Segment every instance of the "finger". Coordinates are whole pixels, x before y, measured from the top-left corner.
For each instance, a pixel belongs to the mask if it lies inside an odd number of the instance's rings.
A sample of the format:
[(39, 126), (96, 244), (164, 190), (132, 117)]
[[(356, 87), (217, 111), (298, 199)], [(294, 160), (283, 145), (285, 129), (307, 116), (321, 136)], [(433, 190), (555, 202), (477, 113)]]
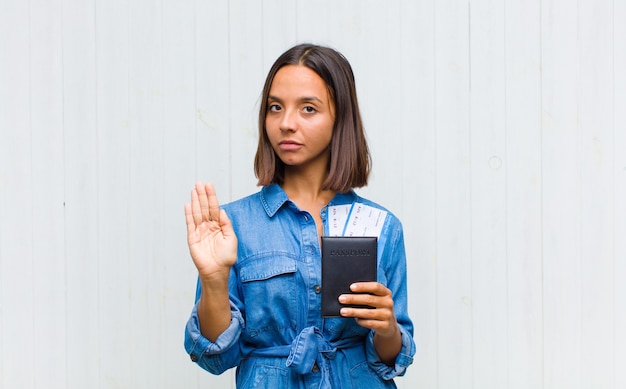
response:
[(343, 294), (339, 296), (339, 303), (346, 305), (358, 305), (374, 307), (374, 308), (387, 307), (388, 303), (386, 302), (387, 298), (383, 298), (370, 294)]
[(196, 227), (202, 224), (203, 217), (198, 194), (197, 190), (194, 188), (191, 192), (191, 210), (193, 221), (195, 225), (194, 227)]
[(209, 202), (207, 194), (205, 187), (202, 182), (198, 181), (196, 184), (195, 189), (198, 195), (198, 196), (202, 218), (202, 221), (209, 221), (211, 220), (209, 212)]
[(390, 324), (381, 320), (371, 319), (355, 318), (357, 324), (363, 327), (375, 330), (376, 332), (380, 334), (387, 331)]
[(350, 317), (357, 318), (363, 320), (376, 320), (378, 321), (383, 320), (384, 316), (380, 314), (380, 310), (374, 309), (361, 308), (347, 307), (342, 307), (339, 314), (343, 317)]
[(383, 285), (377, 282), (358, 282), (350, 285), (350, 290), (355, 293), (368, 293), (373, 294), (378, 296), (382, 296), (391, 295), (391, 291)]
[(384, 326), (390, 324), (394, 319), (395, 321), (393, 312), (387, 309), (372, 309), (364, 308), (346, 307), (342, 307), (339, 314), (343, 317), (352, 317), (361, 320), (367, 320), (374, 321), (378, 322)]
[(205, 187), (206, 192), (208, 197), (208, 208), (210, 220), (217, 221), (215, 222), (220, 223), (220, 209), (219, 204), (216, 193), (214, 187), (212, 183), (207, 183)]
[(188, 235), (195, 231), (195, 227), (196, 227), (193, 216), (191, 204), (187, 203), (184, 207), (185, 216), (186, 220), (187, 230)]

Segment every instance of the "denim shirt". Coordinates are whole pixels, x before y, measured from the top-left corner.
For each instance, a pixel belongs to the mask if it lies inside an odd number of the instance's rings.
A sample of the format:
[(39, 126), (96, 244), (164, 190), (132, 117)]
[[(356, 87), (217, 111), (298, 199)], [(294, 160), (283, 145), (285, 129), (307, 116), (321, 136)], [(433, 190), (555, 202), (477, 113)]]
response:
[[(185, 334), (185, 347), (192, 360), (211, 373), (218, 374), (237, 365), (237, 388), (395, 388), (393, 378), (404, 374), (414, 356), (413, 326), (407, 312), (406, 258), (401, 222), (389, 212), (378, 241), (378, 282), (390, 289), (394, 300), (394, 309), (402, 337), (402, 347), (393, 366), (388, 366), (380, 360), (374, 348), (373, 339), (374, 330), (359, 326), (353, 318), (323, 318), (321, 314), (321, 252), (315, 221), (308, 212), (300, 210), (287, 196), (280, 186), (274, 184), (263, 188), (257, 193), (224, 206), (238, 237), (238, 257), (229, 277), (229, 290), (232, 319), (230, 325), (213, 343), (201, 335), (197, 311), (197, 302), (200, 296), (200, 283), (197, 287), (196, 302), (187, 324)], [(384, 208), (351, 192), (338, 194), (320, 211), (326, 235), (328, 231), (327, 207), (358, 202), (380, 209)]]

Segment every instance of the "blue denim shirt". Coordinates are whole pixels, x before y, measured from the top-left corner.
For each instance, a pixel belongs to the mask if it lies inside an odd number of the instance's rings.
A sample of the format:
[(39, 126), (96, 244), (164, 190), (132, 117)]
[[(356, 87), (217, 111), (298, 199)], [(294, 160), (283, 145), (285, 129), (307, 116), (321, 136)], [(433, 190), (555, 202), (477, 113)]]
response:
[[(231, 271), (229, 286), (232, 319), (228, 329), (213, 343), (201, 335), (196, 304), (187, 323), (185, 335), (185, 347), (192, 360), (213, 374), (219, 374), (232, 367), (238, 366), (236, 378), (238, 388), (394, 388), (393, 378), (403, 374), (412, 361), (415, 350), (413, 338), (413, 325), (407, 313), (406, 258), (401, 222), (389, 212), (378, 241), (378, 282), (390, 288), (394, 301), (394, 309), (402, 336), (402, 348), (393, 366), (388, 366), (379, 359), (373, 344), (373, 330), (359, 326), (353, 318), (322, 318), (321, 313), (321, 253), (315, 221), (308, 212), (300, 210), (287, 196), (280, 186), (274, 184), (263, 188), (257, 193), (224, 206), (238, 237), (238, 259)], [(379, 205), (358, 196), (351, 191), (335, 196), (327, 206), (348, 204), (359, 202), (381, 209)], [(320, 214), (328, 233), (327, 207)], [(200, 296), (200, 284), (198, 283), (196, 302)]]

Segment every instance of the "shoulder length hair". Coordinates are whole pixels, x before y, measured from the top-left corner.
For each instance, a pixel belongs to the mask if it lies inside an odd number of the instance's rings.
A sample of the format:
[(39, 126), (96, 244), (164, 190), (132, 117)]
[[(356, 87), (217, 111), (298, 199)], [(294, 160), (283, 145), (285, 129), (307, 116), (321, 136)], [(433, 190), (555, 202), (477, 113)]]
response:
[(330, 158), (328, 170), (328, 176), (323, 184), (322, 189), (343, 193), (355, 188), (366, 186), (371, 168), (371, 158), (366, 140), (358, 104), (354, 75), (350, 64), (342, 54), (331, 48), (310, 44), (300, 44), (289, 49), (278, 58), (272, 66), (267, 76), (261, 97), (258, 126), (259, 130), (259, 140), (254, 162), (255, 175), (258, 179), (258, 185), (264, 186), (274, 183), (282, 184), (284, 180), (284, 164), (276, 155), (268, 139), (265, 127), (265, 123), (268, 107), (268, 96), (275, 75), (285, 65), (298, 65), (305, 66), (314, 71), (325, 83), (335, 108), (335, 117), (330, 145)]

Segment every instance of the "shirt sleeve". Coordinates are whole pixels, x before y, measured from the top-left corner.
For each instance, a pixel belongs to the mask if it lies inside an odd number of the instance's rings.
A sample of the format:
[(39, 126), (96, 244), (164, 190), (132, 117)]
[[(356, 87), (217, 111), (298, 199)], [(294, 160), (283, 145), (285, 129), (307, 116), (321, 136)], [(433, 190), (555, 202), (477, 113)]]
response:
[(213, 374), (220, 374), (232, 367), (238, 365), (241, 359), (241, 353), (239, 345), (239, 341), (242, 330), (244, 327), (244, 321), (240, 311), (231, 300), (231, 321), (229, 327), (213, 342), (208, 339), (201, 334), (197, 309), (197, 300), (186, 326), (185, 333), (184, 346), (192, 361), (198, 364), (199, 366)]
[(389, 366), (380, 360), (374, 346), (374, 330), (371, 331), (366, 341), (366, 351), (368, 364), (381, 378), (388, 380), (404, 375), (408, 366), (413, 362), (413, 357), (416, 351), (413, 336), (413, 324), (408, 315), (408, 304), (406, 270), (406, 257), (402, 227), (398, 220), (393, 217), (388, 228), (385, 232), (387, 241), (383, 250), (380, 264), (384, 270), (386, 286), (391, 290), (394, 302), (394, 311), (402, 337), (402, 346), (393, 366)]
[(415, 351), (415, 345), (411, 335), (400, 325), (399, 327), (402, 339), (402, 346), (393, 366), (389, 366), (381, 361), (374, 347), (374, 331), (371, 330), (366, 341), (366, 346), (367, 360), (370, 367), (384, 380), (390, 380), (398, 376), (403, 376), (405, 373), (408, 366), (412, 364)]

